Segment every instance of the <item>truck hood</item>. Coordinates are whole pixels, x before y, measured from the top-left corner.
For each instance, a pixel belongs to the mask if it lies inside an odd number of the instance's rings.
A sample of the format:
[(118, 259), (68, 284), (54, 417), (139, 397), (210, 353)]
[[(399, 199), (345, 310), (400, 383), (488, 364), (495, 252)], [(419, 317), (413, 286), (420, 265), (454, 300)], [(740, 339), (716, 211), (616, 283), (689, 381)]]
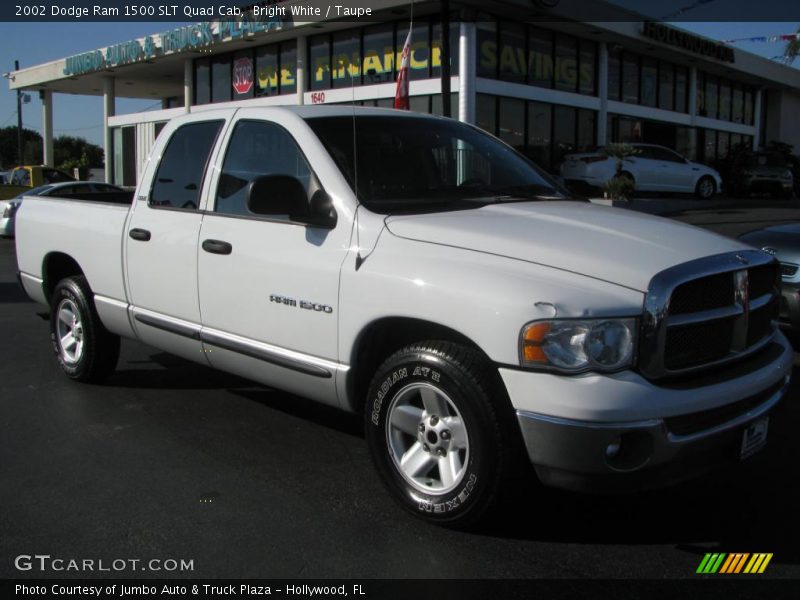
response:
[(572, 201), (540, 201), (491, 205), (471, 210), (419, 215), (391, 216), (386, 219), (387, 230), (400, 238), (449, 246), (516, 259), (576, 273), (645, 292), (653, 275), (671, 266), (705, 256), (740, 250), (748, 246), (701, 229), (666, 219), (626, 210)]

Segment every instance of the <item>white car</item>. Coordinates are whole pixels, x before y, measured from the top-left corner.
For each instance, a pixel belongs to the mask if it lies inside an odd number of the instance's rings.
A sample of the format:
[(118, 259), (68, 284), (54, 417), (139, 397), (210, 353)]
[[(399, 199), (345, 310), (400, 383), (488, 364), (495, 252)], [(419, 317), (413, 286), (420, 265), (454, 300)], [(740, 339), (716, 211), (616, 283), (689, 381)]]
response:
[[(636, 191), (692, 193), (702, 199), (709, 199), (722, 190), (722, 179), (717, 171), (705, 165), (691, 161), (672, 150), (662, 146), (647, 144), (631, 144), (639, 153), (623, 160), (623, 174), (633, 180)], [(608, 157), (602, 153), (602, 148), (595, 152), (568, 154), (561, 166), (560, 172), (567, 185), (577, 183), (600, 188), (615, 175), (617, 159)]]

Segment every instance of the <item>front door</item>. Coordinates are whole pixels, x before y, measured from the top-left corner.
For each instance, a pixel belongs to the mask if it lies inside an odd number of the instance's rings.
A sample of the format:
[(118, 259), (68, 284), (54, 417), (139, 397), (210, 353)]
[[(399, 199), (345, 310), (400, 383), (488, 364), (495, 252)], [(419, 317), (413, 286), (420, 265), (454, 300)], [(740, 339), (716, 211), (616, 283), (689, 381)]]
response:
[(240, 111), (229, 133), (224, 157), (220, 155), (209, 199), (209, 209), (201, 225), (199, 259), (199, 289), (205, 351), (211, 365), (278, 387), (324, 401), (333, 402), (335, 377), (338, 371), (337, 338), (339, 271), (348, 250), (350, 231), (342, 218), (334, 229), (308, 227), (290, 220), (288, 215), (261, 210), (256, 215), (247, 208), (248, 185), (257, 177), (267, 175), (288, 175), (299, 179), (309, 196), (321, 185), (292, 133), (278, 124), (260, 119), (252, 112)]

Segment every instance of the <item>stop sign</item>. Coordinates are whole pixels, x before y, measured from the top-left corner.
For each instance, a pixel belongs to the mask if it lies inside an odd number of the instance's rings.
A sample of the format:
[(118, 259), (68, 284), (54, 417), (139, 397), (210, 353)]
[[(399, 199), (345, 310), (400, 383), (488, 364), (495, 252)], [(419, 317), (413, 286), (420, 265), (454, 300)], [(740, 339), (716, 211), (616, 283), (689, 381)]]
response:
[(234, 61), (233, 68), (232, 85), (237, 94), (245, 94), (249, 92), (253, 85), (253, 66), (251, 58), (239, 58)]

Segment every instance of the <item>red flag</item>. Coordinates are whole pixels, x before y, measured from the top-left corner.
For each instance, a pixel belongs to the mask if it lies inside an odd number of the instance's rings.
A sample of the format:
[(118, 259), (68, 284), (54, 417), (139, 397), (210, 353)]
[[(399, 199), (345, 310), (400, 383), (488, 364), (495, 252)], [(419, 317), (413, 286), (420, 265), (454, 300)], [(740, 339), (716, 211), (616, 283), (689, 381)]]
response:
[(408, 72), (410, 59), (412, 30), (410, 29), (403, 47), (402, 54), (402, 58), (397, 80), (396, 93), (394, 103), (394, 108), (408, 110), (409, 108), (409, 87)]

